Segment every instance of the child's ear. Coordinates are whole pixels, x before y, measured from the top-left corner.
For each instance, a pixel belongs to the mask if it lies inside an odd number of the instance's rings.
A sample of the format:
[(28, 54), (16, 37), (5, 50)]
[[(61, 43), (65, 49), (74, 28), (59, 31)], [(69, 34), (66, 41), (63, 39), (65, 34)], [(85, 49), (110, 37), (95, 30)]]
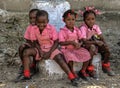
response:
[(62, 21), (65, 22), (65, 20), (66, 19), (62, 18)]

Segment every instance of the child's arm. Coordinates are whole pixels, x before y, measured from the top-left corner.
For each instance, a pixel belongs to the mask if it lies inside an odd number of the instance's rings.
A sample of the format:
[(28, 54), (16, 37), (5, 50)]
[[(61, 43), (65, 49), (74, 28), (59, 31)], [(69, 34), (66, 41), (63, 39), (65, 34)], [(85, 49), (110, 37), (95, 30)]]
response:
[(86, 44), (96, 44), (96, 41), (86, 39), (82, 39), (83, 43)]
[(26, 41), (26, 43), (30, 44), (33, 48), (33, 42), (31, 40), (25, 39)]
[(60, 45), (64, 46), (71, 45), (72, 45), (76, 48), (80, 48), (82, 44), (80, 43), (81, 42), (77, 43), (74, 41), (66, 41), (64, 42), (60, 42)]
[(35, 49), (36, 47), (38, 51), (40, 56), (41, 56), (42, 59), (43, 55), (42, 51), (40, 47), (40, 45), (37, 40), (35, 41), (33, 41), (33, 46)]
[(63, 46), (70, 45), (75, 45), (75, 42), (71, 41), (67, 41), (63, 42), (58, 43)]
[(97, 36), (100, 37), (101, 42), (102, 41), (106, 44), (105, 40), (102, 34)]

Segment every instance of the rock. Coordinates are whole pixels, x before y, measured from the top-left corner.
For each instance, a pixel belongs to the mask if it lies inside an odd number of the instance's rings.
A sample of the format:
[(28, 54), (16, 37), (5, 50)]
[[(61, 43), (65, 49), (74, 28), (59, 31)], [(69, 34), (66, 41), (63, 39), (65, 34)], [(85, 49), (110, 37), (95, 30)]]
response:
[(120, 46), (120, 42), (119, 42), (116, 44)]
[(6, 10), (0, 9), (0, 15), (1, 17), (5, 17), (8, 16), (8, 12)]

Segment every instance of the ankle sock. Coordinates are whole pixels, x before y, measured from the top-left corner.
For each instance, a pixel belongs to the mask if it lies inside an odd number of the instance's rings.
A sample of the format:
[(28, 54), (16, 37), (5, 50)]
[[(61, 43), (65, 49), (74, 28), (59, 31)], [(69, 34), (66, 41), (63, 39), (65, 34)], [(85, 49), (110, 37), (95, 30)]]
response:
[(110, 62), (104, 63), (103, 61), (102, 66), (105, 67), (110, 67)]
[(89, 65), (91, 66), (88, 66), (87, 70), (90, 71), (94, 71), (95, 68), (94, 65)]
[(71, 72), (68, 74), (68, 78), (71, 80), (75, 78), (74, 74)]
[(30, 70), (24, 70), (24, 76), (28, 78), (30, 78)]

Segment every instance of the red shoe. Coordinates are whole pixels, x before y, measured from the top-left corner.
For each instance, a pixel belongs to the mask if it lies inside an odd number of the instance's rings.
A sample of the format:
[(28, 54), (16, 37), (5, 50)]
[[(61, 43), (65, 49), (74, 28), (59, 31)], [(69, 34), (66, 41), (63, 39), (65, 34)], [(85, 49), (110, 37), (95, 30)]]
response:
[(110, 62), (106, 63), (102, 63), (102, 69), (104, 73), (106, 73), (110, 76), (114, 76), (116, 74), (111, 70), (110, 66)]
[(87, 71), (90, 77), (97, 78), (97, 76), (94, 65), (90, 65), (89, 67), (88, 65)]

